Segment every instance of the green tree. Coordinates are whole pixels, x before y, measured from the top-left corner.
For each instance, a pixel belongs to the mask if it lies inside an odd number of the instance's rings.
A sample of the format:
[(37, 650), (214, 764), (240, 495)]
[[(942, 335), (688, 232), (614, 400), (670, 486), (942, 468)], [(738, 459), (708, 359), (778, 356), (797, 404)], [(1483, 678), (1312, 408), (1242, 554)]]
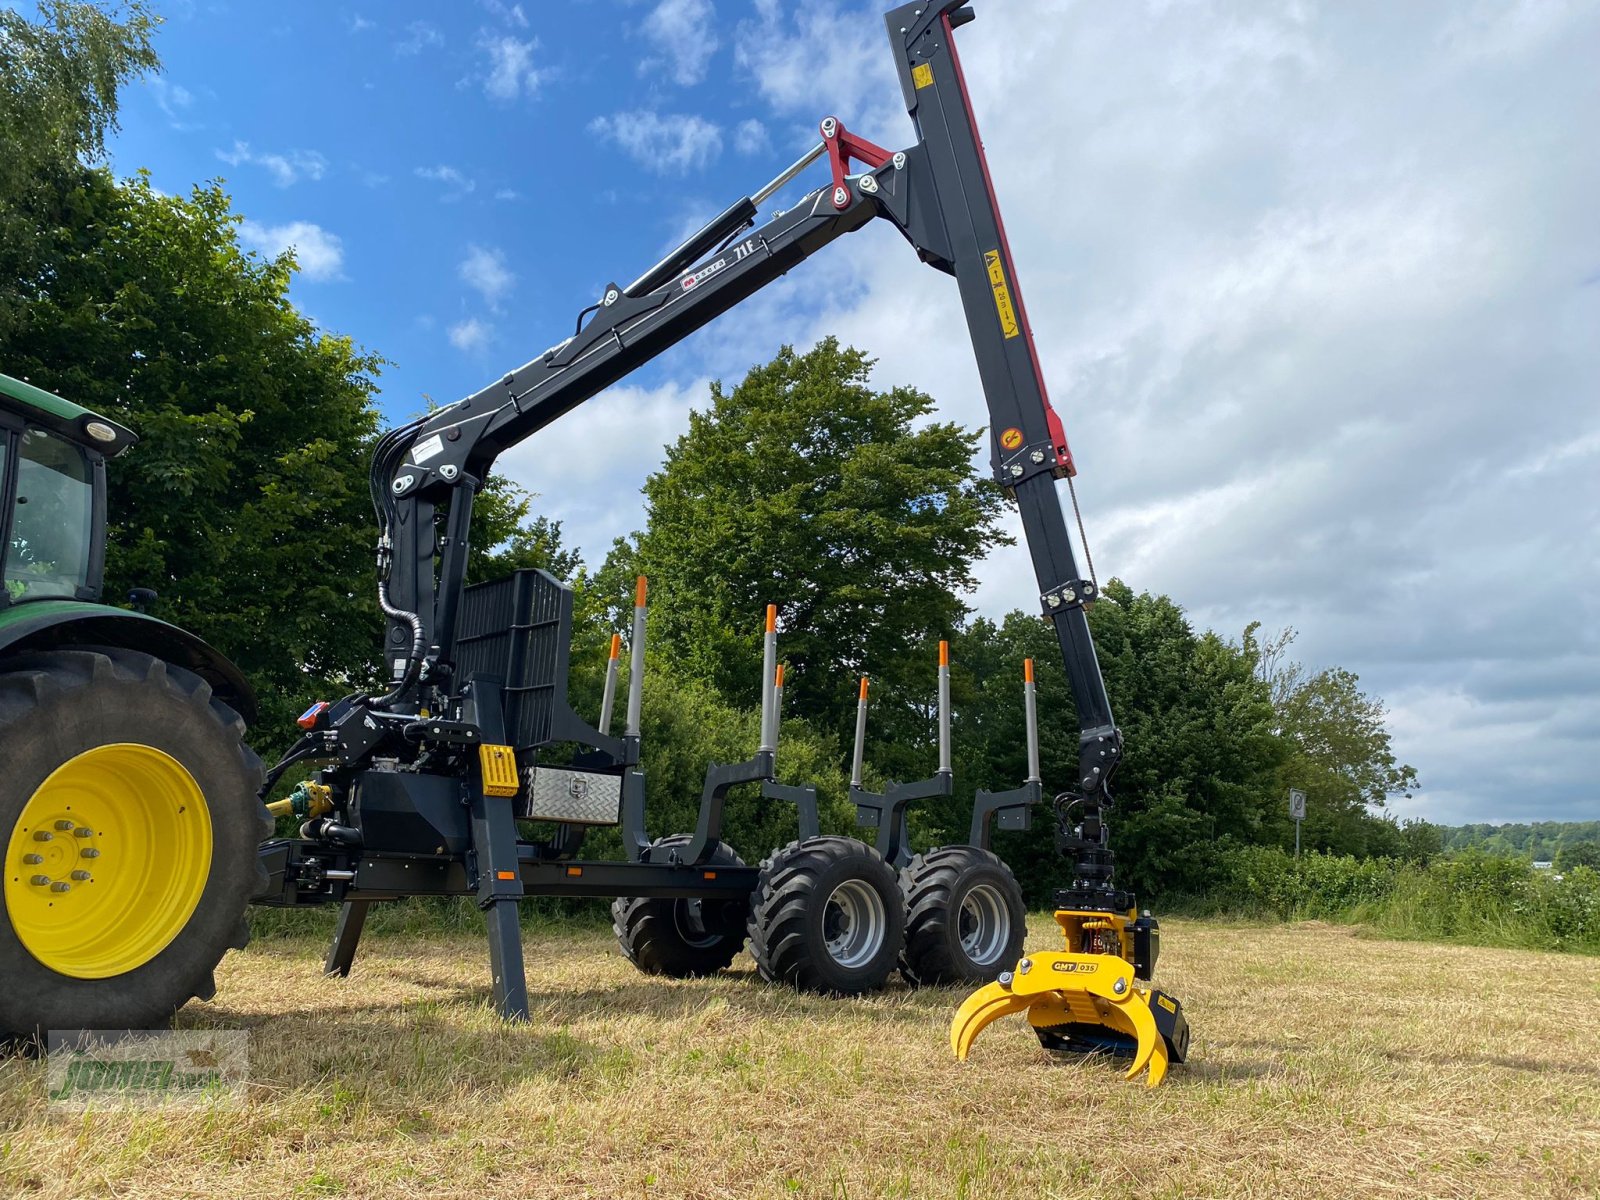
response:
[(1557, 871), (1564, 873), (1583, 867), (1600, 872), (1600, 842), (1592, 841), (1571, 841), (1561, 846), (1554, 860), (1554, 866)]
[(122, 6), (99, 6), (74, 0), (46, 0), (34, 21), (12, 8), (0, 8), (0, 338), (12, 331), (21, 311), (47, 284), (59, 225), (68, 217), (69, 198), (85, 164), (101, 157), (107, 132), (115, 130), (118, 94), (124, 83), (160, 65), (150, 42), (156, 20), (141, 0)]
[[(1167, 597), (1135, 592), (1119, 580), (1110, 580), (1089, 615), (1114, 712), (1126, 738), (1124, 761), (1113, 782), (1112, 843), (1117, 854), (1119, 882), (1154, 894), (1204, 890), (1219, 843), (1274, 840), (1288, 822), (1277, 813), (1276, 783), (1288, 750), (1276, 731), (1267, 685), (1257, 676), (1254, 652), (1209, 633), (1196, 634), (1178, 605)], [(1078, 740), (1076, 713), (1052, 628), (1035, 616), (1014, 612), (998, 625), (978, 620), (955, 646), (960, 674), (973, 673), (968, 699), (955, 705), (959, 811), (975, 788), (1017, 787), (1026, 775), (1021, 660), (1035, 659), (1040, 718), (1041, 767), (1047, 786), (1064, 787), (1077, 776)], [(997, 842), (1036, 902), (1065, 881), (1068, 866), (1055, 855), (1049, 816), (1040, 812), (1030, 834), (1004, 836)], [(964, 824), (939, 832), (954, 836)]]
[(911, 657), (928, 642), (953, 631), (967, 612), (961, 595), (973, 585), (972, 565), (1004, 537), (997, 526), (1002, 494), (971, 466), (981, 433), (931, 419), (933, 399), (907, 386), (878, 391), (868, 384), (873, 360), (828, 338), (805, 354), (787, 347), (729, 391), (713, 383), (708, 409), (691, 415), (689, 430), (669, 448), (665, 465), (646, 482), (647, 528), (614, 550), (606, 572), (607, 585), (618, 598), (630, 593), (634, 574), (651, 578), (652, 634), (677, 669), (710, 683), (738, 705), (753, 705), (758, 695), (762, 615), (767, 602), (779, 605), (792, 711), (843, 738), (848, 737), (857, 673), (869, 672), (891, 691), (915, 678)]
[(374, 669), (379, 630), (372, 579), (371, 514), (364, 467), (378, 422), (372, 400), (379, 359), (315, 327), (290, 304), (291, 253), (267, 262), (240, 250), (228, 197), (217, 184), (196, 188), (190, 197), (164, 197), (142, 176), (120, 184), (103, 169), (82, 169), (63, 201), (64, 224), (49, 230), (49, 269), (0, 341), (5, 369), (128, 423), (142, 442), (111, 466), (107, 595), (115, 602), (131, 586), (152, 586), (161, 593), (160, 614), (206, 637), (241, 666), (260, 692), (266, 743), (280, 744), (305, 700), (367, 684)]
[(1262, 676), (1269, 686), (1280, 730), (1295, 751), (1283, 767), (1281, 785), (1285, 794), (1291, 786), (1307, 793), (1307, 817), (1302, 830), (1307, 846), (1334, 853), (1361, 856), (1404, 853), (1404, 844), (1396, 825), (1376, 819), (1394, 793), (1410, 795), (1417, 785), (1416, 769), (1396, 759), (1382, 701), (1361, 691), (1357, 674), (1336, 666), (1313, 672), (1285, 655), (1295, 633), (1289, 629), (1263, 644), (1257, 640), (1257, 625), (1246, 630), (1246, 646), (1255, 651)]
[(502, 475), (491, 474), (473, 506), (472, 547), (468, 567), (468, 583), (497, 579), (516, 570), (539, 567), (566, 582), (580, 575), (584, 567), (579, 553), (564, 544), (561, 522), (533, 512), (533, 494)]

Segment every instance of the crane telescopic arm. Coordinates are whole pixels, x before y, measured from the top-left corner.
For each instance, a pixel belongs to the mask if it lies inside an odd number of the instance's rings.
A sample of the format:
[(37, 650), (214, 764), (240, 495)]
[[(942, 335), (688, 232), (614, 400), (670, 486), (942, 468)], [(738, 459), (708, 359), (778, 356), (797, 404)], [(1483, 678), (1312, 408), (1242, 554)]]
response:
[[(1080, 723), (1080, 770), (1072, 792), (1057, 802), (1069, 815), (1057, 838), (1077, 859), (1076, 891), (1098, 895), (1109, 892), (1113, 865), (1102, 819), (1121, 746), (1084, 610), (1097, 588), (1079, 572), (1056, 484), (1076, 471), (1061, 425), (1048, 396), (959, 59), (953, 31), (974, 18), (962, 0), (902, 5), (886, 14), (887, 30), (916, 142), (893, 154), (849, 132), (832, 116), (820, 123), (821, 143), (753, 197), (742, 198), (630, 286), (610, 285), (572, 336), (478, 392), (386, 437), (374, 459), (373, 488), (381, 526), (379, 559), (394, 689), (382, 702), (397, 708), (420, 706), (423, 687), (448, 687), (458, 602), (465, 578), (472, 499), (498, 456), (761, 289), (833, 241), (881, 216), (896, 226), (924, 261), (956, 278), (990, 418), (991, 460), (996, 477), (1015, 497), (1040, 591), (1041, 611), (1056, 631)], [(833, 181), (756, 227), (759, 204), (816, 158), (827, 157)], [(440, 505), (449, 509), (442, 544), (434, 525)]]

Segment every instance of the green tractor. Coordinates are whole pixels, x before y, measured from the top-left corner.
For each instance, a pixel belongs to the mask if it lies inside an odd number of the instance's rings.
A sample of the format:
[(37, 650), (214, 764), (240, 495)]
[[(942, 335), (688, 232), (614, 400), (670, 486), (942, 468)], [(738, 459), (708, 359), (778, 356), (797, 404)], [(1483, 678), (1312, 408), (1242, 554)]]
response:
[(140, 611), (100, 604), (106, 538), (106, 463), (138, 440), (119, 424), (19, 380), (0, 375), (0, 550), (4, 553), (0, 608), (0, 892), (0, 1037), (36, 1037), (45, 1030), (161, 1026), (189, 999), (213, 994), (213, 971), (226, 950), (246, 942), (245, 908), (264, 880), (256, 849), (272, 826), (259, 798), (262, 765), (242, 739), (256, 702), (240, 671), (201, 639), (141, 611), (153, 593), (135, 592)]

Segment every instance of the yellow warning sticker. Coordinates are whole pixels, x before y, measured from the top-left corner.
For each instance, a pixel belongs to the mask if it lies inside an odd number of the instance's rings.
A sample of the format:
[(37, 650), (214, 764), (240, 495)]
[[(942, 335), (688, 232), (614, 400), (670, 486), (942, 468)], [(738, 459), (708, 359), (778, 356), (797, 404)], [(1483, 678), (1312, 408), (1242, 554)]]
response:
[(1157, 1003), (1168, 1011), (1175, 1014), (1177, 1010), (1175, 1003), (1165, 996), (1157, 995)]
[(1003, 431), (1000, 438), (1001, 446), (1007, 450), (1015, 450), (1021, 447), (1023, 440), (1023, 435), (1020, 429), (1012, 427)]
[(933, 72), (930, 64), (926, 63), (914, 65), (912, 75), (915, 89), (921, 89), (933, 85)]
[(1020, 329), (1013, 306), (998, 249), (985, 252), (988, 275), (994, 293), (997, 310), (1004, 337), (1008, 339), (1019, 335)]

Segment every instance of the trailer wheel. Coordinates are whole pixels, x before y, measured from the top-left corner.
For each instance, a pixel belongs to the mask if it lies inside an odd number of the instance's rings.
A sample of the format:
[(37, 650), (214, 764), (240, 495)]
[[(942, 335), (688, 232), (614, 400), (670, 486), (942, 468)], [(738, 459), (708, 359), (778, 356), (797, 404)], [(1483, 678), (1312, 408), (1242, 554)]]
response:
[[(735, 901), (638, 897), (617, 898), (612, 904), (613, 928), (623, 954), (644, 973), (675, 978), (686, 978), (713, 974), (728, 968), (743, 946), (747, 904)], [(644, 861), (664, 861), (669, 849), (685, 847), (694, 839), (689, 835), (673, 835), (654, 841), (642, 856)], [(740, 857), (724, 843), (719, 843), (707, 865), (744, 866)]]
[(0, 680), (0, 847), (4, 850), (0, 941), (0, 1036), (38, 1037), (47, 1029), (134, 1028), (164, 1025), (191, 996), (209, 1000), (215, 989), (212, 972), (228, 948), (241, 948), (248, 939), (245, 906), (266, 881), (255, 850), (272, 825), (260, 801), (261, 763), (243, 742), (244, 723), (197, 675), (149, 656), (124, 649), (26, 654), (6, 663)]
[(936, 848), (916, 857), (901, 871), (899, 881), (908, 912), (905, 945), (898, 965), (907, 982), (920, 985), (991, 982), (1022, 956), (1026, 930), (1026, 910), (1020, 886), (1008, 866), (994, 853), (968, 844)]
[(762, 863), (749, 920), (750, 951), (764, 980), (789, 984), (803, 991), (849, 996), (882, 989), (895, 966), (905, 932), (905, 909), (894, 871), (873, 848), (852, 838), (824, 836), (791, 843)]

